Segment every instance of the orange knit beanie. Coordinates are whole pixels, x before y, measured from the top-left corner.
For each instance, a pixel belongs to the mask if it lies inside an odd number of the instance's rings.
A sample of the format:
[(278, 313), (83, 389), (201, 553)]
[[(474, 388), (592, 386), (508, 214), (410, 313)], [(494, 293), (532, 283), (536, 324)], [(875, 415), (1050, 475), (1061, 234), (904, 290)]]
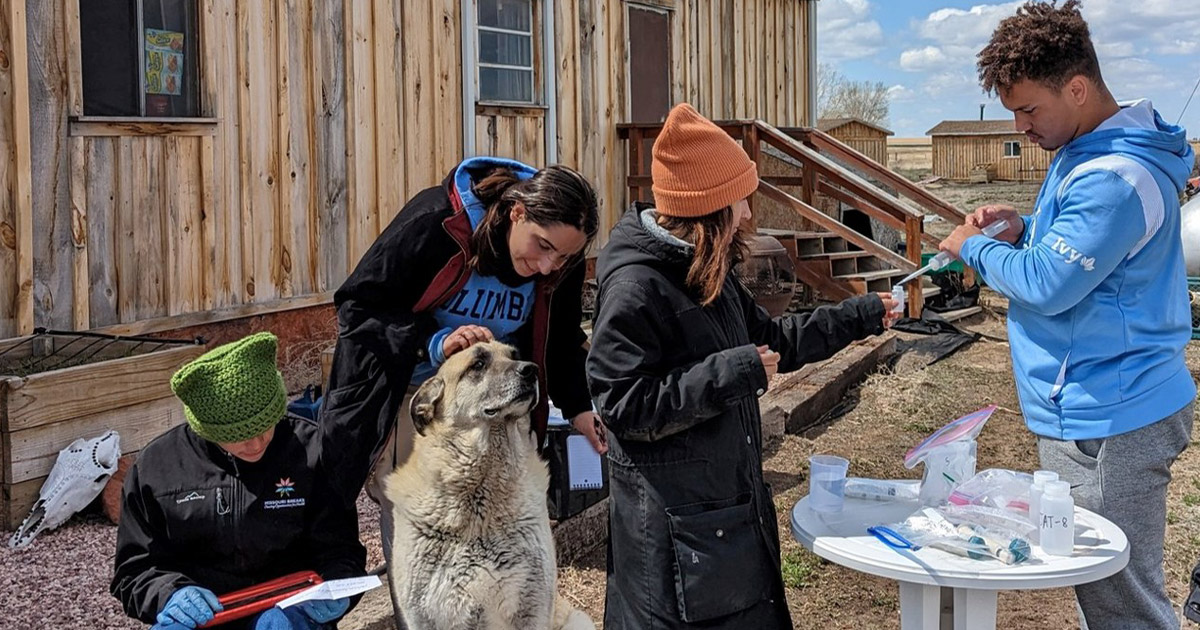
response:
[(671, 110), (652, 148), (652, 187), (657, 213), (674, 217), (703, 217), (750, 196), (758, 186), (757, 168), (739, 144), (725, 132), (686, 103), (681, 103)]

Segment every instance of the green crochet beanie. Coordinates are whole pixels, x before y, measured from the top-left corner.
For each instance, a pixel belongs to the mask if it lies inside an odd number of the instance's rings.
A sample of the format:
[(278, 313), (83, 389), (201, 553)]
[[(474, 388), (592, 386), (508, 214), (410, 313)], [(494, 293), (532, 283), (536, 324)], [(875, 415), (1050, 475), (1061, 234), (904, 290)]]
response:
[(282, 376), (276, 366), (277, 337), (269, 332), (261, 332), (216, 348), (180, 368), (173, 376), (170, 383), (173, 392), (183, 402), (186, 418), (192, 430), (207, 441), (229, 443), (244, 441), (262, 434), (272, 427), (284, 416), (286, 409), (286, 394)]

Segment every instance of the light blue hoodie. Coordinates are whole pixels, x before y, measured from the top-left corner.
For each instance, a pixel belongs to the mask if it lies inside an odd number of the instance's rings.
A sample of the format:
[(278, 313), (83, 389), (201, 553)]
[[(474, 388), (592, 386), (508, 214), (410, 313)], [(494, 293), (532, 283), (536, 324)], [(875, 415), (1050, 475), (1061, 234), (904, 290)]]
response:
[[(422, 383), (435, 373), (445, 360), (442, 345), (447, 336), (460, 326), (472, 324), (487, 327), (498, 341), (512, 343), (514, 334), (528, 319), (533, 309), (534, 280), (515, 286), (508, 286), (496, 277), (483, 275), (472, 269), (469, 279), (459, 292), (437, 306), (432, 315), (441, 328), (428, 341), (428, 355), (431, 359), (415, 366), (411, 383), (415, 385)], [(484, 218), (487, 208), (473, 194), (472, 172), (499, 166), (507, 167), (521, 180), (530, 179), (538, 170), (515, 160), (490, 157), (477, 157), (464, 160), (455, 170), (454, 183), (473, 231)]]
[(1037, 435), (1072, 440), (1104, 438), (1142, 428), (1174, 413), (1196, 397), (1196, 387), (1184, 363), (1183, 350), (1190, 337), (1190, 317), (1181, 242), (1179, 196), (1195, 159), (1182, 128), (1165, 123), (1147, 100), (1122, 104), (1121, 110), (1096, 128), (1064, 145), (1052, 162), (1018, 247), (977, 235), (966, 240), (961, 251), (963, 260), (982, 274), (988, 284), (1010, 299), (1008, 330), (1019, 396), (1028, 427)]

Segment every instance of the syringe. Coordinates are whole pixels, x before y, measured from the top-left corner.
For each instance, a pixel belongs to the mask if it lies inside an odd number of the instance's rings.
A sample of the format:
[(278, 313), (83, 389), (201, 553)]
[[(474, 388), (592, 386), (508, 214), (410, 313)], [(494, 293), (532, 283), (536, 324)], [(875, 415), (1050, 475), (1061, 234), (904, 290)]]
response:
[[(927, 264), (896, 283), (898, 285), (902, 285), (920, 276), (929, 271), (936, 271), (950, 263), (953, 259), (952, 255), (947, 252), (939, 252)], [(981, 229), (982, 235), (992, 238), (999, 234), (1009, 227), (1008, 221), (1004, 219), (1000, 219)]]

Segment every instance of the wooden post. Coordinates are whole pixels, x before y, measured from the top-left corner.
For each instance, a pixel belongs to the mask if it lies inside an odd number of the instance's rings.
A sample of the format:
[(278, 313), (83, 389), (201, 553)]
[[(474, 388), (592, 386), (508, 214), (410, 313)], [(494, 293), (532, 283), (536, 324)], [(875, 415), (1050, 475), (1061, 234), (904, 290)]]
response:
[(630, 178), (627, 181), (630, 195), (630, 203), (642, 200), (642, 192), (640, 183), (632, 179), (642, 174), (642, 156), (641, 154), (643, 139), (642, 129), (635, 127), (630, 130), (628, 140), (629, 174)]
[[(745, 150), (752, 161), (759, 166), (759, 173), (761, 179), (761, 148), (759, 140), (757, 127), (753, 124), (746, 124), (743, 128), (743, 145)], [(749, 199), (749, 206), (751, 214), (751, 221), (750, 230), (756, 230), (758, 217), (757, 210), (758, 206), (757, 202), (756, 195), (752, 194)]]
[[(906, 235), (906, 249), (907, 259), (919, 268), (921, 264), (921, 246), (923, 227), (923, 220), (919, 217), (908, 216), (905, 221)], [(923, 308), (923, 295), (921, 287), (921, 278), (919, 277), (910, 283), (910, 287), (906, 289), (908, 299), (909, 317), (920, 318)]]
[(33, 283), (34, 267), (33, 263), (32, 166), (30, 150), (32, 145), (31, 134), (28, 39), (27, 35), (26, 0), (9, 0), (7, 4), (9, 11), (8, 19), (11, 30), (11, 50), (9, 56), (12, 70), (13, 136), (12, 148), (14, 155), (15, 171), (15, 187), (13, 194), (16, 239), (17, 283), (16, 309), (17, 335), (33, 334), (34, 324)]

